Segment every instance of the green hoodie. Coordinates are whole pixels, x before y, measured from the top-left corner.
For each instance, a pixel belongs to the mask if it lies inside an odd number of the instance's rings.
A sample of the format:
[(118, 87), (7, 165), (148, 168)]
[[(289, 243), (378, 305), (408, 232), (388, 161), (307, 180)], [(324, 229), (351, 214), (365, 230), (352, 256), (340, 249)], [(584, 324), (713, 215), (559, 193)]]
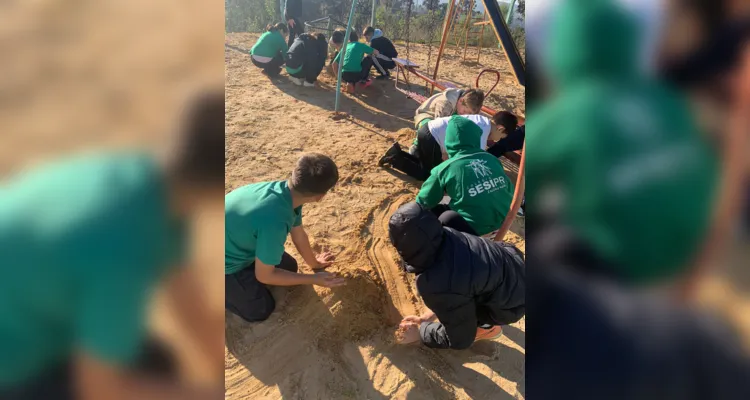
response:
[(250, 54), (264, 57), (275, 58), (280, 52), (284, 59), (287, 59), (288, 46), (282, 34), (277, 31), (268, 31), (263, 33), (252, 48)]
[(550, 37), (549, 74), (556, 93), (541, 109), (531, 112), (527, 124), (527, 196), (532, 207), (542, 205), (546, 189), (558, 189), (564, 202), (558, 211), (563, 223), (585, 242), (622, 277), (634, 283), (647, 283), (673, 277), (686, 267), (699, 250), (710, 219), (718, 169), (717, 157), (709, 142), (701, 135), (682, 96), (669, 88), (640, 74), (638, 68), (638, 28), (632, 18), (609, 0), (567, 1), (555, 14)]
[(466, 118), (457, 115), (450, 118), (446, 132), (446, 149), (450, 158), (433, 169), (429, 178), (424, 182), (417, 196), (417, 202), (427, 208), (432, 208), (439, 204), (446, 192), (451, 199), (449, 206), (466, 220), (479, 235), (487, 234), (500, 227), (510, 208), (514, 189), (499, 160), (481, 148), (482, 128)]

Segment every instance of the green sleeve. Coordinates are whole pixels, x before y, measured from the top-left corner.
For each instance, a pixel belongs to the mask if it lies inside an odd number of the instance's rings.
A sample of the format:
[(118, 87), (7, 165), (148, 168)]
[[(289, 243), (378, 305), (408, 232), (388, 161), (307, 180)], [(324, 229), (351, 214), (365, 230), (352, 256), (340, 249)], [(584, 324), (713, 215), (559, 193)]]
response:
[(130, 364), (137, 356), (145, 336), (145, 323), (150, 290), (156, 283), (155, 269), (151, 272), (143, 266), (121, 265), (113, 269), (101, 270), (86, 276), (87, 281), (80, 292), (79, 308), (76, 325), (76, 342), (80, 349), (94, 357), (119, 365)]
[(296, 216), (295, 220), (293, 224), (293, 227), (297, 227), (302, 225), (302, 206), (301, 206), (296, 209), (295, 210)]
[(360, 46), (362, 50), (365, 54), (370, 54), (374, 52), (374, 49), (370, 46), (363, 43), (358, 43)]
[(428, 179), (423, 184), (416, 198), (416, 202), (426, 208), (430, 209), (438, 205), (444, 196), (444, 190), (439, 180), (437, 173), (433, 171)]
[(256, 243), (256, 258), (265, 264), (273, 266), (280, 264), (284, 250), (284, 246), (288, 232), (283, 223), (275, 223), (259, 229)]

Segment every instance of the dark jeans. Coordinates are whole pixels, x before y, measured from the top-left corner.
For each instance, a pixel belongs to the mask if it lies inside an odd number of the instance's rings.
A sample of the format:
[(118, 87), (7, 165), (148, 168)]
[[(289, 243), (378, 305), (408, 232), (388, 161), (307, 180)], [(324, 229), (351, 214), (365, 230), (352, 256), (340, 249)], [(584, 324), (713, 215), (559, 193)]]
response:
[[(266, 285), (259, 282), (255, 276), (255, 266), (254, 263), (244, 269), (233, 274), (225, 275), (225, 309), (239, 316), (249, 322), (254, 322), (266, 320), (275, 308), (275, 301)], [(292, 256), (285, 252), (282, 257), (281, 263), (275, 267), (292, 272), (298, 272), (297, 262)]]
[(276, 55), (270, 62), (266, 63), (262, 63), (255, 60), (251, 55), (251, 59), (254, 65), (264, 70), (268, 76), (277, 76), (281, 73), (281, 68), (285, 62), (281, 54)]
[(431, 170), (442, 162), (442, 152), (438, 142), (435, 139), (430, 132), (427, 123), (417, 130), (417, 155), (415, 156), (403, 151), (394, 156), (390, 163), (393, 168), (403, 172), (412, 177), (418, 180), (423, 181), (429, 177)]
[(368, 55), (362, 60), (361, 65), (362, 69), (358, 72), (348, 72), (344, 71), (342, 74), (342, 81), (349, 83), (357, 83), (368, 79), (370, 71), (373, 65), (372, 59)]
[(440, 204), (430, 210), (436, 215), (443, 226), (451, 228), (461, 232), (467, 233), (473, 235), (478, 236), (476, 232), (466, 220), (459, 214), (451, 209), (448, 205)]
[(295, 38), (304, 32), (304, 23), (298, 18), (293, 18), (295, 25), (294, 29), (287, 21), (289, 33), (288, 43), (288, 47), (291, 47), (293, 43)]
[[(72, 362), (66, 362), (45, 372), (28, 382), (9, 389), (0, 389), (0, 399), (7, 400), (73, 400), (78, 398), (74, 393), (74, 388), (73, 384), (74, 374)], [(163, 344), (159, 341), (154, 339), (148, 339), (144, 345), (136, 362), (129, 368), (132, 372), (162, 379), (176, 379), (178, 372), (176, 361), (172, 352)]]

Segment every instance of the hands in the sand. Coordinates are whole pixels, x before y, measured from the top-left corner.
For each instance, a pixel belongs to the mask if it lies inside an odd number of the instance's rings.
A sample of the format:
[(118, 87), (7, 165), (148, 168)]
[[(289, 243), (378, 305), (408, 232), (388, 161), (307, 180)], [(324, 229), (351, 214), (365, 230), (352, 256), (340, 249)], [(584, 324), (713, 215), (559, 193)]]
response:
[(341, 286), (347, 284), (344, 278), (332, 273), (328, 272), (316, 272), (315, 275), (315, 285), (320, 286), (329, 287), (329, 288)]
[(325, 252), (321, 253), (316, 256), (316, 265), (310, 267), (313, 269), (321, 269), (330, 266), (335, 259), (335, 255), (330, 252)]
[(421, 341), (419, 330), (419, 324), (409, 321), (401, 321), (403, 322), (399, 325), (399, 329), (397, 335), (397, 340), (399, 344), (409, 344), (419, 342)]
[(406, 323), (409, 322), (414, 323), (419, 325), (423, 322), (429, 322), (435, 319), (436, 315), (431, 311), (429, 310), (420, 316), (412, 315), (407, 316), (403, 318), (402, 323)]

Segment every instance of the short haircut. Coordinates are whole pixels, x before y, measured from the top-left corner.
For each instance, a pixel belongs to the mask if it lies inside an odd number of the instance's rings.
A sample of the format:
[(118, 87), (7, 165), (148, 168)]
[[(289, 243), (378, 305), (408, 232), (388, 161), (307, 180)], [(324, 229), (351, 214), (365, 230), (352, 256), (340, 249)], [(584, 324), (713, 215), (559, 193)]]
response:
[(194, 98), (188, 106), (179, 132), (171, 152), (168, 165), (170, 176), (182, 184), (201, 187), (220, 187), (224, 185), (224, 159), (225, 155), (224, 144), (224, 118), (225, 106), (224, 93), (223, 89), (210, 92), (205, 92)]
[(350, 33), (349, 40), (351, 42), (357, 42), (359, 41), (359, 37), (357, 33), (356, 32), (352, 30)]
[(331, 41), (336, 44), (343, 44), (345, 35), (345, 31), (341, 29), (336, 29), (332, 34)]
[(310, 153), (302, 156), (297, 162), (292, 174), (290, 185), (292, 190), (306, 196), (321, 195), (325, 194), (334, 187), (337, 182), (339, 177), (337, 167), (333, 160), (327, 156), (315, 153)]
[(363, 36), (373, 35), (375, 30), (372, 26), (367, 26), (363, 32)]
[(511, 133), (517, 128), (518, 124), (518, 120), (517, 116), (510, 112), (506, 111), (501, 111), (493, 115), (492, 119), (494, 123), (498, 126), (504, 127), (507, 133)]
[(272, 24), (267, 25), (266, 30), (270, 32), (279, 31), (285, 33), (289, 32), (288, 31), (286, 24), (282, 23), (278, 23), (274, 25)]
[(465, 104), (468, 107), (475, 113), (479, 113), (483, 105), (484, 100), (485, 96), (483, 91), (480, 89), (471, 89), (463, 93), (459, 100)]

